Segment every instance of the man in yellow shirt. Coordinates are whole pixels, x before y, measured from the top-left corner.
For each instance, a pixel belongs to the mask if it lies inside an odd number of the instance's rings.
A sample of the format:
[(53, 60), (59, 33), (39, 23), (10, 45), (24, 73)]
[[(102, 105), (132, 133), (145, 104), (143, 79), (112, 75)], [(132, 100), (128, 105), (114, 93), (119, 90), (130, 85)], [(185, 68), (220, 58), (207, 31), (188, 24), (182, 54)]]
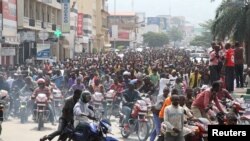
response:
[(178, 95), (178, 90), (177, 89), (173, 89), (171, 93), (171, 94), (172, 95), (166, 98), (161, 109), (159, 113), (159, 117), (161, 121), (163, 121), (164, 115), (164, 111), (167, 106), (171, 105), (172, 101), (171, 103), (171, 97), (173, 95)]

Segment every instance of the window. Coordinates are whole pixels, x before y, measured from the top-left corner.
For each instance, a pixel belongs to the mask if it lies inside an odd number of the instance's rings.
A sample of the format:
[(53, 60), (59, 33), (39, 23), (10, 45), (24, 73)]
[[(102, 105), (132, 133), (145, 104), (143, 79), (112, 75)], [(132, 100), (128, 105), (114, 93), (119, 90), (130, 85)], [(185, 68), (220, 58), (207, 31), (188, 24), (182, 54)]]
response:
[(34, 9), (34, 3), (30, 1), (30, 10), (29, 8), (30, 12), (29, 10), (30, 14), (30, 18), (33, 19), (34, 19), (34, 12), (33, 7)]
[(36, 18), (37, 20), (41, 20), (40, 15), (40, 4), (38, 3), (36, 3)]

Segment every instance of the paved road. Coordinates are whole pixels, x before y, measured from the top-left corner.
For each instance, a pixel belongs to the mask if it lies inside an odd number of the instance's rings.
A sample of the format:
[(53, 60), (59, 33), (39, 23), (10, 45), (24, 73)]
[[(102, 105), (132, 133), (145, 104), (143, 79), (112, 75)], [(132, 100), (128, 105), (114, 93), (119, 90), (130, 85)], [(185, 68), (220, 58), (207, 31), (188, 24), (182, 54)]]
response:
[[(39, 141), (39, 139), (43, 136), (48, 134), (56, 130), (57, 126), (53, 126), (49, 123), (45, 124), (45, 128), (40, 131), (37, 131), (37, 124), (33, 122), (30, 119), (28, 123), (23, 124), (22, 125), (18, 119), (10, 119), (9, 121), (5, 121), (2, 125), (3, 129), (2, 134), (0, 137), (0, 141)], [(136, 141), (138, 140), (136, 135), (134, 134), (129, 137), (129, 139), (123, 139), (120, 134), (120, 131), (116, 122), (112, 122), (113, 129), (113, 133), (116, 138), (118, 138), (119, 141)]]

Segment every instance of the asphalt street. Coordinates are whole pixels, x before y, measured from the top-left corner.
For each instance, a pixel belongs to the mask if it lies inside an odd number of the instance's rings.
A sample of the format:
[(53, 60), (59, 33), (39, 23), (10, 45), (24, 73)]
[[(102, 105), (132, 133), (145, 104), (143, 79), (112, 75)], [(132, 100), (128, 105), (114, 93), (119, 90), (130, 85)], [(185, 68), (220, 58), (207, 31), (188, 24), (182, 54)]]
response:
[[(56, 126), (52, 126), (51, 123), (46, 123), (44, 128), (40, 131), (37, 130), (37, 123), (34, 123), (30, 118), (29, 121), (27, 123), (23, 124), (21, 124), (19, 119), (15, 119), (11, 118), (7, 121), (4, 121), (2, 125), (3, 131), (2, 129), (2, 134), (0, 137), (0, 141), (39, 141), (39, 139), (45, 135), (49, 134), (57, 129), (57, 124)], [(114, 119), (112, 119), (112, 123), (113, 131), (112, 130), (113, 135), (111, 135), (115, 137), (120, 141), (137, 141), (138, 139), (136, 135), (134, 134), (133, 134), (127, 139), (123, 139), (121, 136), (117, 121)], [(56, 137), (54, 140), (56, 141)]]

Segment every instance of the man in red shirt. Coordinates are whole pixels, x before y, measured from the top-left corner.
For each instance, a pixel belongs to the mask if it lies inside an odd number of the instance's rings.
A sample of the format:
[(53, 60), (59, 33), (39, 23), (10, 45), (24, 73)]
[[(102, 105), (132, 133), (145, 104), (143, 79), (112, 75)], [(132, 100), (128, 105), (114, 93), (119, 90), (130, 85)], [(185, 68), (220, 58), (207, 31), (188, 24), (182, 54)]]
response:
[(244, 62), (244, 56), (243, 58), (244, 54), (243, 48), (238, 41), (237, 43), (236, 41), (235, 46), (235, 69), (236, 81), (237, 87), (241, 87), (241, 89), (244, 85), (243, 80), (243, 72), (244, 64), (243, 66)]
[(234, 58), (234, 48), (233, 50), (230, 43), (227, 43), (225, 46), (226, 51), (225, 54), (225, 76), (226, 88), (229, 92), (233, 92), (234, 90), (234, 65), (235, 67)]
[(206, 109), (208, 109), (212, 102), (213, 100), (216, 106), (220, 111), (221, 112), (225, 113), (220, 105), (219, 100), (217, 96), (218, 92), (219, 94), (220, 88), (221, 86), (219, 81), (214, 81), (212, 85), (212, 88), (206, 90), (197, 95), (197, 96), (193, 102), (191, 107), (191, 111), (193, 112), (194, 117), (198, 118), (203, 117), (207, 117), (206, 114)]

